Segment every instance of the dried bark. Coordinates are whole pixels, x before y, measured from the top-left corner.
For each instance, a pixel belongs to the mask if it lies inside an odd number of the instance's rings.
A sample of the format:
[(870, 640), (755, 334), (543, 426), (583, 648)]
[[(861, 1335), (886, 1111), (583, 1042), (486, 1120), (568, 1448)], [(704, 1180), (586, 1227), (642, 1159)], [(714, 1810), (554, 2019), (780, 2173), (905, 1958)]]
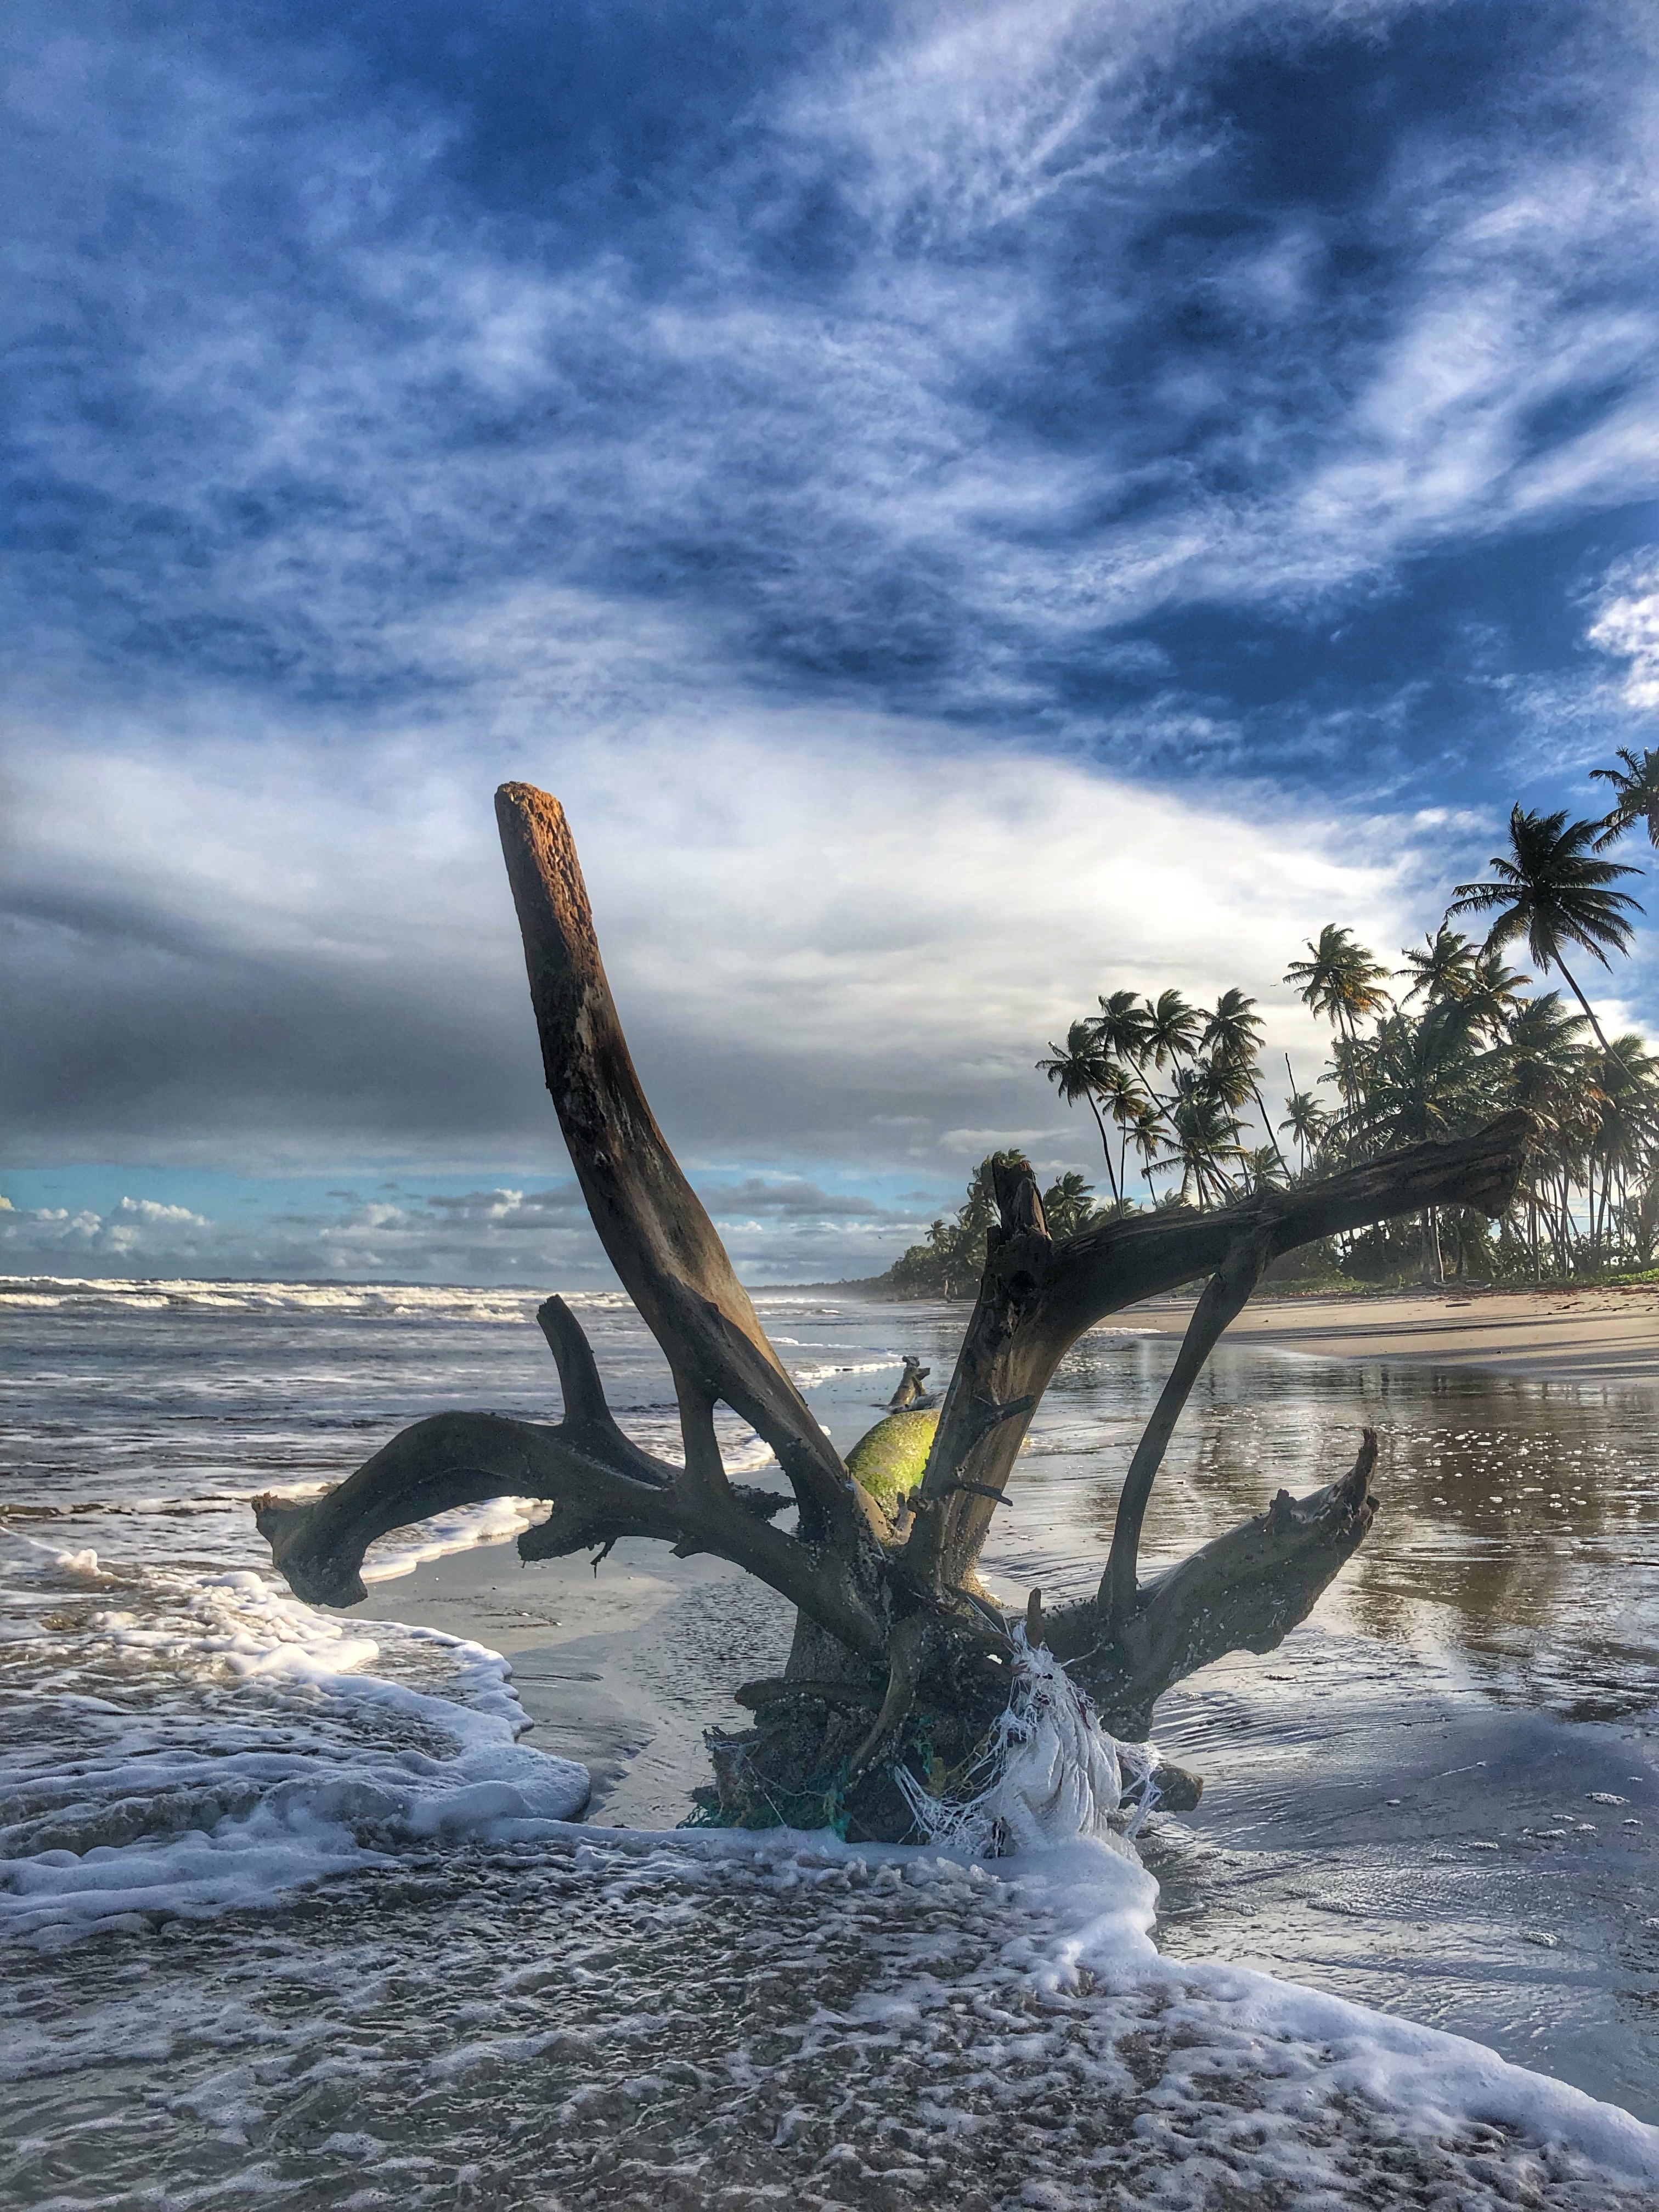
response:
[[(902, 1832), (908, 1816), (890, 1778), (894, 1762), (913, 1755), (920, 1713), (934, 1756), (963, 1757), (1006, 1697), (1011, 1620), (977, 1581), (976, 1559), (1033, 1412), (1069, 1346), (1107, 1315), (1194, 1279), (1207, 1278), (1174, 1369), (1128, 1471), (1099, 1595), (1027, 1620), (1096, 1695), (1115, 1733), (1142, 1735), (1160, 1692), (1230, 1650), (1269, 1650), (1306, 1613), (1370, 1526), (1373, 1435), (1349, 1476), (1298, 1501), (1282, 1492), (1270, 1507), (1144, 1585), (1136, 1574), (1141, 1522), (1171, 1431), (1209, 1352), (1273, 1259), (1297, 1245), (1426, 1206), (1467, 1205), (1499, 1212), (1519, 1176), (1532, 1125), (1517, 1114), (1455, 1143), (1419, 1145), (1295, 1191), (1264, 1193), (1211, 1213), (1161, 1210), (1053, 1240), (1029, 1169), (999, 1167), (987, 1263), (921, 1483), (896, 1521), (857, 1486), (767, 1338), (707, 1214), (676, 1163), (641, 1089), (607, 982), (573, 841), (556, 799), (514, 783), (495, 799), (548, 1084), (586, 1201), (611, 1263), (670, 1362), (679, 1406), (684, 1464), (657, 1460), (631, 1443), (611, 1418), (589, 1346), (568, 1307), (550, 1298), (538, 1316), (561, 1373), (565, 1415), (556, 1425), (447, 1413), (405, 1429), (335, 1491), (311, 1504), (260, 1498), (255, 1513), (278, 1566), (301, 1596), (334, 1606), (361, 1600), (362, 1553), (375, 1536), (453, 1506), (506, 1494), (552, 1500), (549, 1518), (519, 1540), (526, 1559), (605, 1549), (629, 1535), (728, 1558), (793, 1602), (799, 1624), (785, 1678), (738, 1691), (760, 1722), (747, 1735), (711, 1738), (721, 1809), (732, 1819), (842, 1817), (864, 1834)], [(775, 1452), (791, 1494), (732, 1485), (721, 1463), (712, 1416), (722, 1401), (747, 1420)], [(915, 1402), (922, 1377), (908, 1370), (896, 1402)], [(799, 1509), (794, 1534), (772, 1525), (788, 1504)]]

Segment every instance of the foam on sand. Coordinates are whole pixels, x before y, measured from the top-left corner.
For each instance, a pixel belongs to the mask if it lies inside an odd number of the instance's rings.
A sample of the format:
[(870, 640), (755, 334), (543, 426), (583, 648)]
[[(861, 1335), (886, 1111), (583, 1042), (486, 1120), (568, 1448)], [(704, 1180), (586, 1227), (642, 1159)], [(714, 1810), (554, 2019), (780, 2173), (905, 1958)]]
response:
[(295, 1889), (437, 1837), (502, 1841), (539, 1833), (580, 1812), (589, 1795), (586, 1770), (519, 1744), (527, 1723), (498, 1654), (438, 1632), (327, 1619), (248, 1571), (204, 1575), (142, 1566), (105, 1568), (94, 1550), (52, 1553), (37, 1544), (15, 1572), (10, 1595), (32, 1583), (40, 1613), (11, 1626), (43, 1632), (59, 1663), (31, 1692), (31, 1723), (4, 1754), (6, 1825), (0, 1831), (0, 1931), (55, 1944), (97, 1929), (267, 1905)]
[[(988, 1863), (926, 1849), (847, 1847), (823, 1835), (626, 1834), (568, 1827), (512, 1847), (464, 1845), (354, 1875), (313, 1893), (307, 1912), (214, 1929), (173, 1923), (172, 1942), (125, 1929), (58, 1955), (20, 2000), (8, 2057), (21, 2145), (14, 2177), (25, 2202), (64, 2138), (78, 2137), (80, 2172), (96, 2163), (105, 2202), (125, 2203), (157, 2182), (198, 2206), (256, 2201), (453, 2206), (483, 2130), (494, 2202), (714, 2205), (789, 2200), (862, 2208), (904, 2202), (1089, 2211), (1114, 2198), (1194, 2212), (1258, 2203), (1294, 2212), (1345, 2212), (1355, 2203), (1455, 2205), (1458, 2212), (1638, 2212), (1659, 2185), (1659, 2135), (1610, 2106), (1509, 2065), (1480, 2047), (1250, 1973), (1165, 1961), (1149, 1939), (1157, 1887), (1139, 1865), (1098, 1839), (1051, 1845)], [(125, 2111), (147, 2100), (147, 2127), (96, 2133), (104, 2074)]]

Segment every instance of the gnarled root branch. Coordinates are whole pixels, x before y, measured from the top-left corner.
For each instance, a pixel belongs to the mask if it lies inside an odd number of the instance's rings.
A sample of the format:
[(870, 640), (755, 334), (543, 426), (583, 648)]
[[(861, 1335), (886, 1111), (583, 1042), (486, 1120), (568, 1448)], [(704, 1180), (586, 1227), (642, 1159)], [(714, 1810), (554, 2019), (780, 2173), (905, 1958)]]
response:
[(403, 1430), (343, 1484), (314, 1501), (295, 1502), (268, 1493), (253, 1500), (257, 1526), (271, 1547), (274, 1562), (296, 1594), (309, 1602), (337, 1607), (355, 1605), (368, 1595), (360, 1572), (366, 1551), (376, 1537), (457, 1507), (506, 1497), (555, 1499), (553, 1514), (541, 1529), (526, 1531), (520, 1547), (556, 1525), (566, 1541), (525, 1551), (529, 1557), (600, 1544), (625, 1534), (677, 1534), (669, 1471), (649, 1481), (602, 1466), (560, 1426), (544, 1426), (489, 1414), (446, 1412)]
[(1267, 1510), (1224, 1534), (1139, 1588), (1133, 1611), (1109, 1638), (1098, 1601), (1066, 1608), (1048, 1617), (1049, 1642), (1095, 1698), (1105, 1726), (1115, 1735), (1138, 1741), (1149, 1733), (1152, 1704), (1168, 1687), (1232, 1650), (1270, 1651), (1304, 1619), (1364, 1538), (1377, 1507), (1369, 1486), (1377, 1452), (1377, 1435), (1367, 1428), (1353, 1468), (1340, 1480), (1297, 1499), (1281, 1490)]

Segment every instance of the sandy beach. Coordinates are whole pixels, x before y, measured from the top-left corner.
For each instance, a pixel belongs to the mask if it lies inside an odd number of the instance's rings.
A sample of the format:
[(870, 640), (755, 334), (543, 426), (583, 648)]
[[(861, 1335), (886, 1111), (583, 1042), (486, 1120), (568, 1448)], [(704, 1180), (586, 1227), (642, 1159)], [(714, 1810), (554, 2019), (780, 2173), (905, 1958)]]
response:
[(590, 1821), (645, 1829), (674, 1827), (689, 1814), (689, 1785), (708, 1778), (702, 1733), (708, 1726), (743, 1727), (747, 1717), (730, 1701), (733, 1682), (778, 1672), (787, 1656), (793, 1618), (783, 1600), (727, 1563), (705, 1556), (684, 1561), (643, 1542), (623, 1545), (597, 1577), (585, 1557), (541, 1562), (526, 1570), (511, 1546), (490, 1545), (427, 1561), (411, 1576), (372, 1589), (366, 1611), (481, 1642), (511, 1660), (514, 1688), (534, 1724), (535, 1747), (586, 1765), (593, 1780)]
[[(1659, 1285), (1543, 1291), (1493, 1291), (1449, 1285), (1438, 1291), (1410, 1291), (1341, 1297), (1257, 1295), (1228, 1331), (1230, 1336), (1326, 1358), (1476, 1367), (1522, 1376), (1585, 1384), (1645, 1384), (1659, 1389)], [(1175, 1334), (1183, 1331), (1192, 1301), (1157, 1301), (1132, 1310), (1135, 1322)]]

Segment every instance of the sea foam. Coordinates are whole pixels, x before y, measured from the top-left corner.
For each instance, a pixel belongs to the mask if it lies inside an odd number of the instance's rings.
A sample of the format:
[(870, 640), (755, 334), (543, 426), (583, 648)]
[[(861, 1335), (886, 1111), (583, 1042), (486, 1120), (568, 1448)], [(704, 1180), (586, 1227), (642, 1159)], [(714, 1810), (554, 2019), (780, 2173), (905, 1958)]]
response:
[(0, 1830), (0, 1931), (54, 1943), (140, 1915), (156, 1922), (271, 1903), (295, 1889), (434, 1838), (501, 1841), (536, 1834), (581, 1812), (590, 1794), (586, 1769), (520, 1744), (528, 1722), (510, 1685), (507, 1662), (483, 1646), (429, 1630), (326, 1618), (250, 1571), (210, 1574), (101, 1563), (92, 1548), (56, 1553), (35, 1542), (13, 1564), (9, 1597), (33, 1596), (39, 1612), (11, 1621), (13, 1650), (30, 1628), (54, 1651), (55, 1671), (33, 1686), (30, 1726), (4, 1754), (5, 1826)]

